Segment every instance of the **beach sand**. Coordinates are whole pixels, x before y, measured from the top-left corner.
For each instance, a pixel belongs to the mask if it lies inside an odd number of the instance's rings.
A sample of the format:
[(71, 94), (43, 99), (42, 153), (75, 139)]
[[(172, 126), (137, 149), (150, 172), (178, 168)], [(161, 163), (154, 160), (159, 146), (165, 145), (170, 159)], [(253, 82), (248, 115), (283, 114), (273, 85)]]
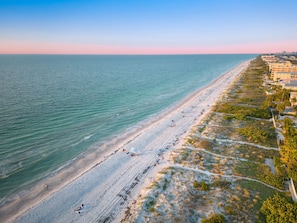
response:
[[(86, 166), (82, 171), (75, 173), (74, 171), (70, 172), (73, 176), (67, 180), (63, 181), (63, 176), (66, 179), (67, 172), (61, 172), (60, 180), (64, 182), (55, 187), (50, 181), (45, 181), (42, 187), (36, 188), (37, 194), (27, 193), (25, 198), (20, 198), (8, 203), (0, 208), (1, 221), (6, 222), (107, 222), (120, 222), (128, 212), (127, 207), (132, 203), (138, 201), (142, 189), (148, 186), (153, 180), (158, 171), (170, 164), (167, 158), (170, 151), (181, 147), (184, 139), (189, 133), (194, 125), (198, 124), (229, 86), (248, 65), (250, 61), (246, 61), (224, 74), (207, 86), (196, 92), (149, 124), (141, 126), (131, 134), (116, 140), (116, 144), (111, 142), (105, 145), (103, 152), (92, 154), (83, 161)], [(131, 156), (131, 149), (134, 147), (138, 154)], [(74, 211), (83, 204), (85, 206), (79, 211)], [(88, 163), (88, 159), (93, 161)]]

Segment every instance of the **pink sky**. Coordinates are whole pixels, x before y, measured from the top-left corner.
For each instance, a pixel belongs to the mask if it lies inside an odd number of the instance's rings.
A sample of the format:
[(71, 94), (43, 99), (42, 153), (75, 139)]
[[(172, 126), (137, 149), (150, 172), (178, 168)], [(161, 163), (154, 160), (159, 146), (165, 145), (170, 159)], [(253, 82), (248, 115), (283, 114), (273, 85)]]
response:
[(251, 53), (253, 54), (270, 53), (286, 51), (288, 52), (293, 51), (297, 51), (297, 47), (295, 49), (291, 46), (297, 46), (297, 41), (270, 42), (250, 44), (225, 45), (213, 46), (173, 47), (168, 46), (160, 47), (146, 47), (124, 46), (104, 46), (88, 44), (79, 44), (43, 42), (21, 41), (2, 41), (0, 48), (0, 53), (3, 54), (207, 54), (242, 53)]

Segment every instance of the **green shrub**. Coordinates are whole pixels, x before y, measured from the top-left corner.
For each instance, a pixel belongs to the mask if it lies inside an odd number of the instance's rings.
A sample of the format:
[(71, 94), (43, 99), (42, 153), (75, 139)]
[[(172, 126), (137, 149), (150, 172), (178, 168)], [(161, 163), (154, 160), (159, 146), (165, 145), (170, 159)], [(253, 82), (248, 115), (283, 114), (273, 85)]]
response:
[(234, 116), (230, 115), (225, 115), (227, 114), (223, 115), (223, 119), (227, 120), (225, 121), (230, 121), (234, 119)]
[(148, 210), (151, 212), (154, 212), (155, 211), (154, 207), (152, 207)]
[(272, 186), (276, 187), (280, 189), (284, 189), (284, 181), (283, 177), (277, 176), (271, 173), (265, 173), (267, 174), (263, 174), (260, 178), (262, 181)]
[(203, 181), (200, 182), (200, 183), (195, 180), (193, 183), (193, 187), (204, 191), (209, 191), (210, 189), (210, 188), (209, 184), (208, 184)]
[(247, 126), (246, 127), (240, 128), (238, 129), (239, 133), (248, 138), (248, 140), (249, 140), (256, 143), (260, 142), (264, 142), (271, 137), (269, 132), (266, 130), (259, 127)]
[(235, 105), (231, 105), (225, 102), (226, 103), (224, 103), (217, 105), (216, 110), (218, 112), (230, 114), (245, 116), (249, 116), (251, 117), (267, 119), (271, 118), (271, 116), (270, 111), (266, 108), (256, 108), (252, 107)]
[(227, 222), (224, 216), (220, 214), (214, 214), (208, 218), (203, 218), (201, 222), (202, 223), (225, 223)]
[(230, 187), (231, 183), (231, 182), (224, 180), (217, 180), (211, 184), (213, 185), (211, 186), (223, 188), (226, 189)]
[(197, 188), (201, 185), (195, 180), (193, 183), (193, 187), (196, 188)]

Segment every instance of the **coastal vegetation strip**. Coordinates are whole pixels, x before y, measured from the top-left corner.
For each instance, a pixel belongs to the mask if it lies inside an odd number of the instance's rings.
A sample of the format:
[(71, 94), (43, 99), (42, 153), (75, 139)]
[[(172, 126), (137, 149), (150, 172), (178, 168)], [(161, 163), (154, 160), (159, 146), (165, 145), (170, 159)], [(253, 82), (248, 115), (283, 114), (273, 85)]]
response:
[[(284, 180), (287, 176), (287, 172), (283, 166), (284, 162), (290, 166), (289, 176), (294, 176), (293, 168), (296, 164), (289, 160), (289, 154), (293, 145), (295, 134), (290, 123), (286, 121), (288, 127), (287, 132), (294, 136), (291, 144), (279, 151), (277, 141), (277, 135), (274, 128), (268, 102), (263, 87), (263, 74), (268, 70), (265, 64), (259, 57), (251, 62), (249, 66), (229, 89), (227, 94), (223, 95), (212, 111), (200, 124), (193, 129), (191, 134), (184, 143), (183, 147), (172, 152), (170, 158), (172, 164), (171, 168), (167, 169), (159, 179), (151, 185), (146, 197), (142, 201), (142, 208), (138, 209), (136, 216), (140, 213), (146, 221), (165, 221), (169, 219), (179, 222), (195, 222), (201, 220), (205, 222), (215, 216), (227, 222), (271, 222), (269, 211), (275, 211), (274, 201), (282, 200), (284, 205), (289, 205), (294, 215), (296, 205), (291, 203)], [(274, 166), (268, 165), (273, 162)], [(283, 160), (285, 156), (288, 160)]]

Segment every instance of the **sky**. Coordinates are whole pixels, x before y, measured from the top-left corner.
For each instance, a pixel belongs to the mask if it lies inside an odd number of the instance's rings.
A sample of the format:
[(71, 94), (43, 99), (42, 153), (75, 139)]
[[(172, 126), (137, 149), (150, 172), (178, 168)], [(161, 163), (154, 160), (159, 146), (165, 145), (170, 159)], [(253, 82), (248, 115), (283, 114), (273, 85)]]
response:
[(285, 51), (290, 52), (297, 52), (297, 27), (296, 23), (297, 1), (293, 0), (280, 1), (272, 0), (141, 0), (8, 0), (0, 0), (0, 54), (209, 54), (240, 53), (272, 53)]

